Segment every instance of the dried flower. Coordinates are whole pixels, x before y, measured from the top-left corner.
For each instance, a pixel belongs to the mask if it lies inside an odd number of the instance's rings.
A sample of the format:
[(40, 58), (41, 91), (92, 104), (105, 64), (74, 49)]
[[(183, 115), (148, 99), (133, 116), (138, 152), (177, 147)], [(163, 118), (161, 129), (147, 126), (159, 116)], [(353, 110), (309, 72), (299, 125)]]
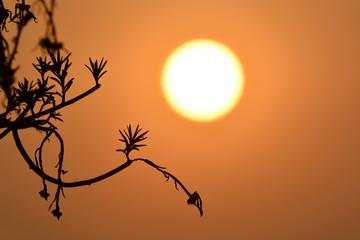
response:
[(57, 216), (58, 221), (59, 219), (62, 215), (62, 213), (60, 212), (58, 207), (52, 211), (52, 213), (56, 218)]
[(46, 189), (44, 189), (39, 192), (40, 196), (44, 198), (46, 201), (49, 196), (49, 194)]

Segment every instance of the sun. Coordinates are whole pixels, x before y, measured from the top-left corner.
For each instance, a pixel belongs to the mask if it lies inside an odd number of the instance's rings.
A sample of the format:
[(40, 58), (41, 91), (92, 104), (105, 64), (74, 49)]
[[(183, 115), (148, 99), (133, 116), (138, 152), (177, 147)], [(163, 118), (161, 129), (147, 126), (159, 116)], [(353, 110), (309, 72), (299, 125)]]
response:
[(188, 42), (182, 45), (172, 52), (165, 62), (162, 73), (162, 89), (167, 100), (174, 110), (183, 116), (189, 119), (202, 122), (211, 121), (221, 118), (232, 110), (240, 99), (243, 89), (243, 71), (240, 63), (235, 54), (227, 47), (213, 40), (201, 39), (197, 39)]

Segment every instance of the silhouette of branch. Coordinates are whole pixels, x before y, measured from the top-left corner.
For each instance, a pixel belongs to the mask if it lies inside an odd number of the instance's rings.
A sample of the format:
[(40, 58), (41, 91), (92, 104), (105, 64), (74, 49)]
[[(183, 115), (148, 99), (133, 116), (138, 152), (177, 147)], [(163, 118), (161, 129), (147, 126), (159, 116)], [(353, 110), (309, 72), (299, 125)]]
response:
[(181, 185), (180, 186), (189, 197), (188, 202), (187, 200), (188, 204), (190, 204), (195, 205), (198, 209), (200, 213), (201, 217), (203, 214), (202, 205), (202, 201), (198, 193), (196, 192), (195, 192), (192, 194), (190, 193), (182, 183), (182, 182), (175, 177), (175, 176), (168, 172), (163, 169), (167, 169), (158, 165), (147, 159), (141, 158), (137, 158), (132, 160), (133, 161), (142, 161), (154, 168), (163, 174), (167, 182), (170, 178), (174, 181), (175, 187), (178, 191), (179, 190), (177, 185)]
[[(59, 162), (58, 177), (57, 179), (46, 174), (41, 164), (37, 164), (37, 161), (32, 161), (23, 146), (20, 139), (17, 128), (12, 130), (14, 139), (17, 147), (25, 160), (28, 164), (31, 170), (32, 170), (44, 180), (58, 185), (58, 189), (54, 200), (56, 203), (56, 208), (52, 211), (53, 215), (59, 218), (61, 214), (59, 206), (59, 200), (60, 194), (59, 194), (63, 187), (69, 188), (90, 185), (105, 179), (123, 170), (131, 165), (135, 161), (142, 161), (146, 163), (162, 173), (168, 181), (170, 178), (174, 181), (176, 189), (178, 190), (177, 184), (179, 185), (189, 197), (188, 204), (192, 204), (196, 206), (199, 210), (201, 217), (203, 214), (202, 205), (202, 201), (198, 193), (195, 191), (192, 195), (185, 187), (180, 180), (170, 173), (164, 170), (165, 168), (158, 165), (147, 159), (142, 158), (130, 159), (128, 155), (126, 150), (122, 151), (127, 157), (127, 161), (123, 164), (116, 168), (97, 177), (85, 180), (73, 182), (66, 182), (62, 181), (61, 176), (64, 173), (61, 167), (62, 166), (63, 150), (63, 142), (60, 135), (55, 130), (44, 127), (37, 127), (38, 130), (45, 131), (51, 131), (46, 136), (43, 141), (40, 147), (41, 148), (44, 141), (48, 139), (52, 133), (56, 134), (58, 139), (62, 142), (61, 148), (61, 152), (59, 155)], [(129, 124), (128, 131), (125, 136), (129, 136), (129, 140), (133, 143), (138, 143), (133, 139), (143, 139), (145, 134), (137, 135), (140, 131), (135, 131), (136, 134), (131, 134), (131, 127)], [(40, 191), (40, 195), (46, 199), (49, 195), (46, 190), (46, 185), (44, 185), (44, 189)], [(133, 144), (132, 146), (137, 145)]]
[(139, 134), (140, 133), (142, 129), (141, 129), (138, 124), (135, 131), (133, 135), (131, 128), (131, 125), (128, 125), (127, 130), (119, 131), (122, 137), (122, 138), (118, 140), (126, 144), (124, 149), (118, 149), (115, 151), (120, 151), (124, 153), (128, 161), (130, 161), (129, 154), (134, 150), (139, 151), (139, 147), (143, 147), (147, 145), (141, 144), (136, 144), (146, 139), (145, 135), (149, 132), (147, 131), (143, 133)]
[(120, 141), (126, 144), (124, 149), (118, 149), (115, 151), (120, 151), (125, 154), (128, 161), (142, 161), (159, 171), (164, 175), (167, 182), (171, 178), (174, 182), (176, 190), (179, 190), (177, 186), (178, 184), (189, 197), (188, 204), (192, 204), (196, 206), (199, 210), (201, 217), (203, 214), (202, 205), (202, 201), (197, 191), (192, 194), (188, 191), (181, 181), (177, 179), (174, 175), (173, 175), (163, 169), (167, 169), (158, 165), (147, 159), (142, 158), (130, 159), (129, 154), (134, 150), (139, 151), (139, 148), (147, 145), (138, 143), (148, 138), (144, 136), (148, 133), (148, 131), (140, 133), (142, 129), (137, 126), (134, 132), (132, 132), (131, 124), (127, 127), (127, 131), (123, 130), (124, 131), (119, 131), (122, 137)]
[[(131, 151), (138, 151), (146, 145), (142, 143), (146, 138), (147, 131), (143, 132), (138, 124), (134, 131), (129, 124), (125, 130), (119, 130), (121, 136), (120, 140), (126, 147), (117, 150), (125, 155), (126, 161), (119, 166), (98, 176), (84, 180), (69, 182), (63, 181), (63, 175), (68, 172), (63, 169), (65, 146), (64, 141), (53, 121), (63, 121), (58, 111), (88, 96), (100, 88), (99, 79), (107, 72), (105, 68), (107, 61), (102, 58), (100, 62), (89, 59), (90, 64), (85, 66), (91, 73), (96, 85), (72, 99), (66, 99), (67, 93), (73, 84), (74, 78), (68, 79), (68, 71), (71, 65), (70, 54), (62, 56), (59, 51), (63, 45), (57, 41), (55, 26), (53, 19), (55, 0), (50, 0), (50, 7), (46, 4), (45, 0), (38, 0), (43, 6), (48, 18), (45, 38), (40, 40), (41, 47), (46, 48), (50, 59), (37, 57), (37, 64), (32, 64), (41, 76), (35, 82), (25, 79), (12, 89), (15, 79), (14, 75), (17, 69), (12, 66), (19, 45), (21, 33), (27, 22), (32, 19), (36, 22), (36, 18), (30, 10), (30, 5), (26, 4), (24, 0), (17, 0), (14, 13), (4, 7), (2, 0), (0, 0), (0, 29), (7, 31), (6, 26), (7, 21), (17, 24), (17, 32), (12, 50), (0, 31), (0, 85), (4, 92), (8, 101), (5, 112), (0, 113), (0, 129), (4, 129), (0, 134), (0, 140), (5, 137), (8, 133), (12, 132), (15, 143), (19, 151), (31, 170), (41, 177), (43, 188), (39, 193), (46, 201), (50, 195), (47, 188), (48, 183), (56, 184), (57, 188), (49, 208), (54, 216), (59, 220), (62, 215), (60, 208), (60, 196), (65, 197), (64, 188), (71, 188), (94, 184), (110, 177), (129, 167), (135, 161), (143, 161), (162, 173), (167, 180), (172, 179), (178, 191), (178, 184), (190, 198), (186, 201), (199, 209), (201, 217), (203, 214), (201, 198), (197, 192), (190, 194), (180, 180), (160, 166), (145, 158), (130, 159)], [(55, 178), (46, 172), (44, 166), (43, 149), (45, 145), (51, 138), (55, 138), (60, 144), (57, 165), (57, 174)], [(45, 135), (34, 153), (34, 161), (29, 155), (22, 144), (18, 130), (34, 128)], [(61, 89), (56, 90), (55, 85)]]
[[(44, 172), (42, 156), (42, 152), (44, 144), (46, 141), (50, 141), (50, 136), (54, 133), (51, 131), (49, 132), (47, 132), (39, 147), (39, 148), (36, 149), (35, 154), (35, 160), (36, 166), (40, 168), (42, 172), (43, 170)], [(47, 191), (47, 187), (46, 182), (44, 178), (42, 178), (43, 188), (39, 193), (46, 201), (49, 195), (49, 194)], [(38, 158), (37, 156), (38, 154)]]
[(3, 128), (7, 126), (7, 127), (0, 135), (0, 139), (1, 139), (7, 135), (13, 128), (16, 128), (21, 121), (28, 122), (30, 122), (37, 118), (38, 118), (56, 111), (74, 103), (89, 95), (95, 91), (100, 88), (100, 84), (96, 85), (85, 92), (70, 100), (64, 102), (51, 108), (27, 117), (24, 117), (31, 108), (32, 107), (29, 107), (22, 112), (22, 114), (13, 121), (4, 121), (0, 124), (0, 128)]
[(85, 65), (91, 72), (92, 73), (96, 83), (97, 85), (99, 80), (107, 71), (103, 71), (104, 68), (107, 62), (108, 61), (103, 62), (103, 57), (99, 65), (97, 59), (94, 64), (90, 57), (89, 60), (91, 65), (91, 69), (89, 66)]
[[(65, 101), (65, 92), (61, 95), (62, 99), (61, 103), (50, 108), (31, 115), (26, 117), (25, 116), (30, 110), (34, 108), (35, 101), (28, 105), (21, 114), (13, 121), (8, 120), (8, 121), (4, 120), (0, 121), (0, 128), (8, 127), (0, 134), (0, 139), (7, 135), (13, 128), (18, 128), (21, 121), (26, 123), (34, 121), (36, 119), (48, 114), (54, 113), (54, 112), (74, 103), (89, 95), (95, 91), (100, 88), (99, 80), (102, 75), (107, 72), (102, 72), (103, 69), (107, 62), (107, 60), (104, 64), (100, 64), (100, 66), (96, 65), (91, 69), (88, 67), (91, 71), (92, 69), (93, 76), (96, 82), (96, 85), (85, 92), (69, 100)], [(63, 63), (66, 61), (65, 70), (67, 71), (70, 65), (68, 61), (67, 62), (68, 58), (62, 59), (58, 56), (58, 60), (54, 60)], [(71, 83), (70, 85), (65, 84), (65, 79), (62, 83), (63, 89), (67, 88), (66, 91), (71, 87)], [(40, 99), (42, 92), (38, 92), (34, 97), (34, 99)], [(61, 73), (60, 72), (59, 66), (56, 65), (57, 72)], [(72, 82), (72, 78), (68, 83)], [(48, 53), (53, 56), (51, 52)]]
[[(80, 181), (70, 182), (64, 182), (55, 178), (50, 176), (47, 174), (37, 166), (29, 156), (22, 144), (17, 129), (13, 129), (12, 131), (13, 135), (16, 145), (22, 156), (25, 160), (29, 166), (29, 168), (42, 178), (49, 182), (53, 183), (62, 187), (70, 188), (83, 186), (90, 185), (97, 182), (101, 181), (109, 177), (110, 177), (126, 168), (131, 165), (132, 161), (127, 161), (121, 165), (117, 167), (112, 170), (101, 175), (90, 179)], [(47, 129), (42, 129), (45, 130)]]

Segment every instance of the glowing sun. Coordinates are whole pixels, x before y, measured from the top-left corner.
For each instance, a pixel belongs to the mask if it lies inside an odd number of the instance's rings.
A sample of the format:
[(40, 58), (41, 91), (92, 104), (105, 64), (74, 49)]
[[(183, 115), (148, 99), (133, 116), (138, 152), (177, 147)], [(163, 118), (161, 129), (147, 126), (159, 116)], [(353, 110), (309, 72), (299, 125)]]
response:
[(243, 88), (243, 73), (241, 65), (235, 54), (227, 47), (215, 41), (202, 39), (198, 39), (185, 43), (179, 47), (169, 56), (164, 65), (162, 73), (162, 89), (167, 100), (176, 112), (192, 120), (199, 121), (211, 121), (220, 118), (232, 110), (240, 98)]

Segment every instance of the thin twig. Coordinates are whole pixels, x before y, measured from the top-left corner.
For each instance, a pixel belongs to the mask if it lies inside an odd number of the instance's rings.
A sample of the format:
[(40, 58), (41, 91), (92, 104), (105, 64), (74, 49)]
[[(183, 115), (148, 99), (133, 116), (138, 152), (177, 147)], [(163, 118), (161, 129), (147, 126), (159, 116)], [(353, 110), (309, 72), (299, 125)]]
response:
[(12, 131), (15, 142), (18, 149), (25, 160), (29, 166), (35, 173), (49, 182), (56, 184), (56, 185), (68, 188), (83, 186), (92, 184), (100, 181), (112, 176), (117, 173), (123, 170), (131, 165), (132, 161), (127, 161), (121, 165), (112, 170), (105, 173), (97, 177), (85, 180), (73, 182), (66, 182), (60, 181), (57, 179), (48, 175), (39, 168), (34, 163), (27, 153), (22, 144), (18, 134), (18, 130), (17, 129), (13, 129)]
[(192, 204), (196, 206), (197, 207), (199, 211), (201, 216), (203, 215), (202, 202), (202, 201), (198, 193), (196, 192), (195, 192), (192, 194), (189, 192), (179, 179), (178, 180), (175, 176), (168, 172), (164, 170), (165, 168), (158, 165), (147, 159), (141, 158), (137, 158), (132, 160), (133, 161), (142, 161), (159, 171), (166, 177), (167, 181), (168, 181), (169, 178), (172, 178), (175, 184), (175, 187), (178, 191), (177, 184), (181, 185), (180, 186), (189, 197), (188, 202), (188, 204)]

